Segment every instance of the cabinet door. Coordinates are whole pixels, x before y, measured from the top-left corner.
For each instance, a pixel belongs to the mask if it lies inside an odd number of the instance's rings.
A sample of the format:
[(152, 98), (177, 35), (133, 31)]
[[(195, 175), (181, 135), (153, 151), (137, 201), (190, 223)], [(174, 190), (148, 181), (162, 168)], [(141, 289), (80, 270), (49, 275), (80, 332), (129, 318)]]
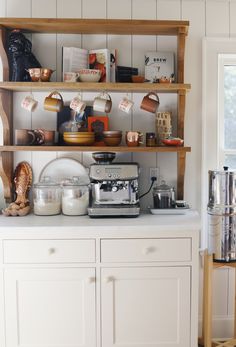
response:
[(66, 347), (70, 346), (77, 347), (92, 347), (96, 345), (95, 322), (95, 269), (75, 268), (35, 269), (10, 269), (5, 271), (5, 299), (6, 321), (6, 347)]
[(106, 268), (102, 269), (102, 347), (110, 347), (114, 346), (125, 347), (164, 347), (190, 347), (190, 268), (186, 267), (137, 267), (135, 268)]

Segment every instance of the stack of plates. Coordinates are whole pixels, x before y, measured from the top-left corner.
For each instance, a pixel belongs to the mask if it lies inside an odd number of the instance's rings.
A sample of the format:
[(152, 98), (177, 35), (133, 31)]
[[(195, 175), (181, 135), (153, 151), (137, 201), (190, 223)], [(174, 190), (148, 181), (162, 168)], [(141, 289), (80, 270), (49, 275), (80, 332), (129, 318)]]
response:
[(63, 134), (63, 138), (64, 142), (68, 145), (85, 145), (83, 146), (93, 145), (95, 141), (95, 133), (93, 132), (64, 132)]

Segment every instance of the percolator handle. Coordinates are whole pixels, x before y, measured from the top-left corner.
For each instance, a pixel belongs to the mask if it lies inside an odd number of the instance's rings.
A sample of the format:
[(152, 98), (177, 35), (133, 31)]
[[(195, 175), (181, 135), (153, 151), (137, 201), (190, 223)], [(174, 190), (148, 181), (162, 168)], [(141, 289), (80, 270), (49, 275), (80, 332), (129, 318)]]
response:
[(224, 171), (228, 171), (229, 167), (227, 166), (223, 166)]

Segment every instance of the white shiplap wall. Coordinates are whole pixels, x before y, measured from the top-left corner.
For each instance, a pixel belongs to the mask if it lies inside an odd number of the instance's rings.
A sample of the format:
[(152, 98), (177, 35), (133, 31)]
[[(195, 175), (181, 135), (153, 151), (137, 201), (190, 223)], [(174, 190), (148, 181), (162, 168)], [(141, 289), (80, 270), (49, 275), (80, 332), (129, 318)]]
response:
[[(223, 36), (227, 37), (236, 35), (236, 0), (85, 0), (0, 0), (0, 16), (7, 17), (51, 17), (84, 18), (171, 19), (185, 19), (190, 21), (190, 28), (186, 46), (185, 83), (191, 83), (192, 88), (187, 97), (185, 135), (185, 144), (192, 146), (192, 152), (187, 157), (185, 188), (185, 198), (192, 207), (200, 210), (201, 194), (201, 155), (202, 127), (201, 120), (202, 60), (201, 56), (202, 38), (206, 36)], [(84, 35), (75, 35), (35, 34), (31, 37), (33, 44), (33, 50), (41, 64), (57, 70), (53, 76), (54, 80), (61, 80), (61, 46), (66, 45), (88, 48), (97, 48), (106, 47), (119, 49), (118, 61), (120, 65), (131, 65), (137, 67), (143, 72), (143, 55), (148, 50), (163, 50), (176, 51), (176, 40), (172, 37), (138, 36)], [(233, 273), (226, 270), (218, 270), (214, 275), (214, 306), (214, 336), (231, 336), (233, 306)], [(154, 154), (118, 154), (118, 160), (133, 160), (139, 162), (142, 168), (141, 177), (141, 185), (143, 192), (148, 188), (149, 167), (159, 166), (161, 175), (170, 184), (176, 185), (176, 156), (172, 154)], [(114, 129), (137, 129), (146, 132), (154, 129), (154, 117), (140, 110), (139, 105), (143, 94), (135, 94), (129, 95), (135, 103), (134, 109), (131, 115), (124, 115), (118, 111), (117, 105), (124, 93), (112, 93), (112, 98), (114, 106), (110, 118), (110, 127)], [(44, 111), (42, 105), (46, 93), (35, 93), (35, 97), (39, 100), (39, 106), (37, 111), (31, 115), (24, 113), (19, 104), (26, 93), (14, 93), (14, 128), (35, 128), (39, 127), (55, 128), (55, 114)], [(72, 156), (78, 159), (87, 166), (92, 162), (90, 153), (29, 153), (25, 152), (15, 155), (15, 164), (22, 160), (27, 160), (32, 164), (35, 182), (43, 166), (50, 160), (60, 156)], [(160, 110), (172, 110), (176, 116), (176, 96), (160, 94)], [(95, 94), (91, 93), (83, 93), (84, 100), (91, 102)], [(68, 103), (75, 93), (63, 93), (63, 97)], [(142, 204), (144, 208), (151, 203), (151, 196), (144, 200)]]

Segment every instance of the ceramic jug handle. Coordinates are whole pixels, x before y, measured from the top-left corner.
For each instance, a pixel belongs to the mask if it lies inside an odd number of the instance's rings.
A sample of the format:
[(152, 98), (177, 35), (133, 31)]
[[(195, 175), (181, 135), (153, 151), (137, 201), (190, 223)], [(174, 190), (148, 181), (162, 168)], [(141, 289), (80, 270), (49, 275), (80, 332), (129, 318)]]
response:
[(158, 104), (159, 103), (159, 99), (158, 95), (154, 92), (150, 92), (150, 94), (149, 92), (147, 96), (149, 97), (151, 95), (155, 96), (157, 100)]
[(53, 91), (53, 93), (52, 91), (48, 97), (50, 98), (54, 95), (58, 95), (60, 98), (62, 102), (63, 100), (61, 94), (57, 91)]

